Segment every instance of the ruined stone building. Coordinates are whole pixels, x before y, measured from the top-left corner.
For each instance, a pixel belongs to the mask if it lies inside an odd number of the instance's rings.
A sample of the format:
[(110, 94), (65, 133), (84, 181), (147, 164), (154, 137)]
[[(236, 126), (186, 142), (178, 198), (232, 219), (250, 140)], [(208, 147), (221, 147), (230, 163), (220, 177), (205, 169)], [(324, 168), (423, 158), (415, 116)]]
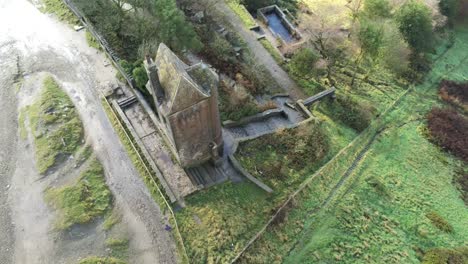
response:
[(156, 59), (146, 58), (145, 65), (149, 79), (147, 86), (148, 91), (152, 94), (156, 107), (157, 116), (159, 124), (168, 139), (171, 148), (184, 168), (194, 167), (209, 161), (219, 162), (223, 147), (222, 132), (218, 106), (217, 90), (220, 77), (203, 62), (191, 66), (184, 64), (166, 45), (162, 44), (158, 48)]

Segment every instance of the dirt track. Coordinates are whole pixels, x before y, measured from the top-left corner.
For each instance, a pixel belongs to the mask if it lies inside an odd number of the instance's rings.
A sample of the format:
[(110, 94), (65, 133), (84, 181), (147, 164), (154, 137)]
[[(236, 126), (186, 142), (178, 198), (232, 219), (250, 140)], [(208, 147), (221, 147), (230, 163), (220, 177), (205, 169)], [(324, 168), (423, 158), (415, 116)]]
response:
[[(32, 148), (28, 143), (17, 139), (17, 111), (33, 99), (38, 87), (38, 83), (44, 74), (52, 74), (65, 89), (75, 104), (84, 124), (86, 133), (106, 171), (107, 182), (115, 198), (115, 205), (123, 216), (123, 222), (130, 238), (130, 263), (176, 263), (175, 245), (170, 234), (164, 230), (163, 216), (159, 208), (152, 199), (120, 143), (102, 108), (97, 89), (103, 87), (109, 82), (115, 82), (115, 71), (110, 67), (105, 67), (105, 57), (87, 45), (83, 32), (75, 32), (69, 27), (40, 12), (26, 0), (0, 0), (0, 145), (0, 208), (0, 263), (60, 263), (66, 260), (77, 259), (91, 253), (99, 253), (92, 243), (72, 243), (78, 247), (70, 247), (51, 231), (53, 214), (43, 201), (43, 190), (50, 183), (48, 179), (40, 179), (34, 168)], [(24, 85), (16, 97), (14, 83), (18, 71), (25, 77)], [(90, 237), (98, 239), (99, 234)]]

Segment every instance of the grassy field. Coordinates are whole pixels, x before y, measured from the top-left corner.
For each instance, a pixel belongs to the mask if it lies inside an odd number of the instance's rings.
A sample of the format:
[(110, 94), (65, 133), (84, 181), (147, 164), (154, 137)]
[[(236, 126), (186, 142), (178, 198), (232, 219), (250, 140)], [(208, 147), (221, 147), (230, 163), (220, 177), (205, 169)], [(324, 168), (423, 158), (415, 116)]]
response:
[[(52, 77), (47, 77), (44, 81), (42, 90), (39, 98), (34, 104), (28, 107), (27, 111), (29, 118), (29, 122), (34, 140), (35, 153), (37, 170), (42, 174), (45, 173), (52, 167), (62, 160), (73, 154), (80, 147), (83, 136), (83, 128), (77, 112), (71, 100)], [(21, 128), (22, 137), (24, 137), (25, 130)], [(20, 122), (24, 123), (24, 117)]]
[(123, 261), (115, 258), (109, 257), (89, 257), (79, 261), (79, 264), (125, 264), (127, 263)]
[[(354, 131), (339, 126), (327, 117), (323, 115), (320, 119), (322, 123), (318, 129), (311, 123), (307, 124), (302, 128), (295, 129), (264, 137), (242, 144), (236, 157), (249, 172), (263, 180), (273, 188), (275, 192), (268, 194), (251, 182), (227, 183), (204, 190), (186, 198), (186, 208), (176, 213), (182, 235), (186, 244), (189, 258), (196, 263), (225, 263), (230, 261), (256, 232), (265, 224), (278, 207), (297, 186), (306, 178), (352, 140), (356, 135)], [(291, 160), (282, 170), (280, 178), (271, 177), (267, 169), (276, 160), (287, 159)], [(312, 140), (320, 146), (310, 146), (304, 145)], [(266, 145), (265, 141), (278, 143), (272, 146)], [(285, 149), (280, 149), (282, 143), (288, 144)], [(292, 155), (287, 154), (291, 150), (296, 150)], [(296, 135), (300, 140), (293, 140)], [(327, 144), (331, 140), (335, 144)], [(306, 162), (301, 161), (304, 156)], [(330, 137), (324, 136), (331, 133)], [(258, 161), (258, 167), (254, 166)], [(260, 169), (266, 171), (260, 173)]]
[[(444, 43), (440, 46), (435, 64), (426, 81), (407, 94), (395, 108), (381, 117), (354, 143), (355, 150), (346, 151), (320, 175), (302, 192), (295, 199), (295, 207), (289, 211), (286, 222), (269, 230), (242, 258), (243, 263), (389, 263), (447, 263), (447, 258), (466, 259), (468, 235), (468, 211), (457, 188), (452, 182), (457, 170), (466, 164), (435, 146), (427, 138), (425, 116), (432, 107), (444, 105), (437, 97), (438, 82), (443, 78), (467, 82), (468, 70), (468, 30), (457, 29), (455, 45), (446, 51)], [(342, 183), (338, 183), (355, 159), (356, 151), (365, 147), (369, 143), (369, 148), (356, 168)], [(328, 183), (325, 188), (317, 189), (322, 178), (326, 178)], [(367, 141), (375, 131), (379, 132), (373, 141)], [(339, 187), (332, 189), (330, 185)]]
[(46, 191), (46, 200), (58, 210), (59, 216), (56, 221), (56, 228), (60, 230), (64, 230), (76, 224), (84, 224), (92, 221), (95, 217), (104, 215), (111, 207), (112, 197), (111, 193), (106, 184), (103, 169), (99, 161), (95, 159), (91, 163), (81, 175), (77, 182), (70, 186), (66, 186), (58, 188), (51, 188)]

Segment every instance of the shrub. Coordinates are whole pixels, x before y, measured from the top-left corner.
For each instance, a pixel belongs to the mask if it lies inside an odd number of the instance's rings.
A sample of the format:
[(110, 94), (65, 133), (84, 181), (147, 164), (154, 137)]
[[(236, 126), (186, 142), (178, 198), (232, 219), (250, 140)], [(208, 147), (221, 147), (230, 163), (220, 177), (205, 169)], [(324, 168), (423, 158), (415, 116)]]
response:
[(429, 8), (423, 3), (413, 0), (407, 2), (398, 10), (396, 18), (400, 31), (406, 41), (415, 53), (426, 52), (432, 48), (433, 42), (431, 12)]
[(304, 77), (305, 76), (311, 74), (315, 64), (318, 61), (319, 57), (317, 53), (311, 49), (307, 48), (303, 48), (293, 55), (293, 56), (289, 65), (290, 66), (290, 70), (293, 74)]
[(376, 111), (375, 107), (363, 102), (359, 102), (349, 96), (343, 95), (338, 94), (336, 100), (326, 103), (325, 110), (330, 117), (336, 117), (339, 121), (353, 129), (359, 132), (363, 131), (364, 129), (368, 127)]
[(431, 110), (428, 116), (428, 126), (431, 136), (437, 144), (444, 149), (449, 151), (454, 155), (468, 162), (468, 118), (464, 117), (453, 110), (445, 109), (435, 108)]
[(145, 70), (143, 65), (142, 65), (133, 69), (132, 74), (133, 77), (137, 86), (141, 91), (146, 92), (146, 85), (148, 81), (148, 78), (146, 70)]
[(432, 223), (432, 224), (440, 230), (443, 231), (447, 233), (449, 233), (453, 232), (453, 227), (441, 216), (437, 213), (433, 211), (428, 213), (427, 212), (426, 216)]

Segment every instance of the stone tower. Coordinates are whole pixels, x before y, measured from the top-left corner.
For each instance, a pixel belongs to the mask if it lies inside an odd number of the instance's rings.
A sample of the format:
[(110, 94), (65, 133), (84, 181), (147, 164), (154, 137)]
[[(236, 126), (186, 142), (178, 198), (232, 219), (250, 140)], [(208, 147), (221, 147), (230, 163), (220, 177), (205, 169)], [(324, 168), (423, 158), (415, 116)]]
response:
[(221, 160), (223, 145), (222, 132), (218, 106), (218, 90), (219, 76), (205, 64), (201, 63), (190, 66), (181, 61), (166, 45), (160, 44), (157, 53), (156, 59), (146, 58), (145, 65), (149, 79), (147, 87), (154, 99), (159, 124), (169, 141), (172, 149), (181, 164), (185, 168), (195, 167), (211, 160), (216, 164)]

